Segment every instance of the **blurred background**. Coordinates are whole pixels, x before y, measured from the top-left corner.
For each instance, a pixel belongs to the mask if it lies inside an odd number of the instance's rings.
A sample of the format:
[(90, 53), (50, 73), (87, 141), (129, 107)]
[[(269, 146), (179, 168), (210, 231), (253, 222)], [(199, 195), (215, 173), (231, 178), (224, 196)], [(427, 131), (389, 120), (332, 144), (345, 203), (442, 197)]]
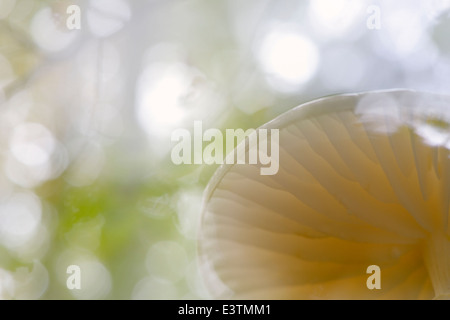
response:
[[(450, 94), (450, 0), (399, 0), (395, 1), (337, 0), (294, 1), (256, 0), (96, 0), (74, 1), (0, 0), (0, 299), (205, 299), (209, 298), (197, 269), (196, 244), (202, 193), (217, 165), (174, 165), (169, 157), (172, 148), (171, 133), (178, 128), (192, 129), (195, 120), (203, 120), (203, 128), (255, 128), (299, 104), (324, 95), (401, 87)], [(81, 268), (81, 290), (69, 290), (66, 285), (70, 264)], [(74, 16), (66, 11), (72, 4), (79, 7), (79, 28), (70, 29)]]

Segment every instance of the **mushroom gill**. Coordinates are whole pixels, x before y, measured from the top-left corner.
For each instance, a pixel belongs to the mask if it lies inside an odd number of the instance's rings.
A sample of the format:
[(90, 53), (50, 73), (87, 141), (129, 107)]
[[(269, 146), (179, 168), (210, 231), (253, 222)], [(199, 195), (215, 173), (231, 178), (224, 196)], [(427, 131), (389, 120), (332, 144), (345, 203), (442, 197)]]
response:
[[(199, 246), (202, 274), (214, 298), (259, 299), (431, 299), (450, 298), (450, 238), (449, 215), (450, 183), (450, 98), (445, 96), (401, 90), (335, 96), (321, 99), (294, 108), (258, 129), (279, 129), (279, 171), (274, 175), (260, 175), (261, 164), (247, 164), (223, 165), (215, 174), (205, 192)], [(368, 289), (366, 282), (369, 275), (366, 271), (369, 265), (378, 265), (381, 271), (381, 289)], [(249, 146), (248, 139), (241, 144), (248, 154), (254, 146)]]

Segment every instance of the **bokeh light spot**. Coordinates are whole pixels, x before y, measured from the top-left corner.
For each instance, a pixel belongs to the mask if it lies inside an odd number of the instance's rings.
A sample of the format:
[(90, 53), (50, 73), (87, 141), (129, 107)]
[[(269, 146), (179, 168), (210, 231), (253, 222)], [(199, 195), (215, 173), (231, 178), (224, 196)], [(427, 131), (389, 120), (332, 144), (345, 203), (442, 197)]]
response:
[(55, 140), (49, 130), (37, 123), (26, 123), (15, 128), (10, 141), (10, 149), (15, 158), (22, 163), (28, 166), (35, 166), (44, 164), (48, 161), (55, 148)]
[(95, 0), (90, 2), (90, 7), (87, 14), (87, 19), (90, 30), (95, 36), (102, 37), (107, 37), (117, 32), (123, 28), (125, 22), (131, 18), (131, 11), (128, 3), (122, 0)]
[(131, 298), (134, 300), (158, 300), (179, 299), (179, 294), (177, 288), (171, 281), (149, 277), (145, 277), (136, 284), (133, 290)]
[(0, 204), (0, 242), (6, 247), (11, 249), (16, 248), (24, 244), (33, 236), (39, 225), (41, 220), (42, 211), (40, 199), (32, 193), (16, 193), (4, 202)]
[(263, 40), (259, 53), (259, 60), (263, 69), (276, 86), (283, 91), (288, 90), (295, 90), (301, 85), (310, 80), (315, 74), (319, 61), (319, 53), (314, 43), (305, 36), (290, 30), (285, 31), (280, 29), (268, 33)]
[(53, 18), (52, 8), (46, 7), (37, 12), (33, 18), (30, 27), (31, 34), (36, 44), (40, 46), (43, 50), (51, 52), (58, 52), (68, 47), (78, 36), (78, 32), (70, 32), (57, 26)]

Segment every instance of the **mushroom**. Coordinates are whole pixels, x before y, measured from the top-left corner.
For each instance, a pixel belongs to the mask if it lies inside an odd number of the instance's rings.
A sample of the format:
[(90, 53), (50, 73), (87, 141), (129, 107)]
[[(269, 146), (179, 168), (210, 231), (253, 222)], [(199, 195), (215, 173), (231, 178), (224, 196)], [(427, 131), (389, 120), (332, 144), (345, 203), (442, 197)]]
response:
[[(391, 90), (327, 97), (301, 105), (281, 115), (258, 129), (279, 129), (279, 171), (273, 175), (260, 175), (261, 164), (224, 164), (217, 170), (206, 189), (202, 212), (199, 246), (200, 268), (206, 284), (213, 298), (262, 299), (450, 299), (450, 228), (449, 220), (450, 184), (450, 97), (406, 90)], [(368, 272), (372, 265), (379, 266), (380, 288), (368, 288)], [(258, 145), (250, 145), (248, 136), (237, 148), (244, 148), (247, 154)]]

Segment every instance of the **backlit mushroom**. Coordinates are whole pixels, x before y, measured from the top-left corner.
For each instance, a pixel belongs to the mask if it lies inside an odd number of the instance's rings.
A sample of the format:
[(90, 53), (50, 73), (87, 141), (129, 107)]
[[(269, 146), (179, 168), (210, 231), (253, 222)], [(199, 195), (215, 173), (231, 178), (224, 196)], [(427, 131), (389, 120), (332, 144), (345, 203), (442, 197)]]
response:
[[(273, 175), (261, 175), (261, 164), (225, 164), (216, 172), (206, 190), (202, 215), (200, 246), (201, 271), (213, 298), (267, 299), (450, 299), (450, 236), (449, 211), (450, 187), (450, 97), (402, 90), (327, 97), (305, 104), (283, 114), (259, 129), (279, 129), (279, 171)], [(381, 289), (369, 289), (367, 268), (372, 265), (379, 265)], [(246, 153), (256, 146), (251, 146), (246, 140)]]

